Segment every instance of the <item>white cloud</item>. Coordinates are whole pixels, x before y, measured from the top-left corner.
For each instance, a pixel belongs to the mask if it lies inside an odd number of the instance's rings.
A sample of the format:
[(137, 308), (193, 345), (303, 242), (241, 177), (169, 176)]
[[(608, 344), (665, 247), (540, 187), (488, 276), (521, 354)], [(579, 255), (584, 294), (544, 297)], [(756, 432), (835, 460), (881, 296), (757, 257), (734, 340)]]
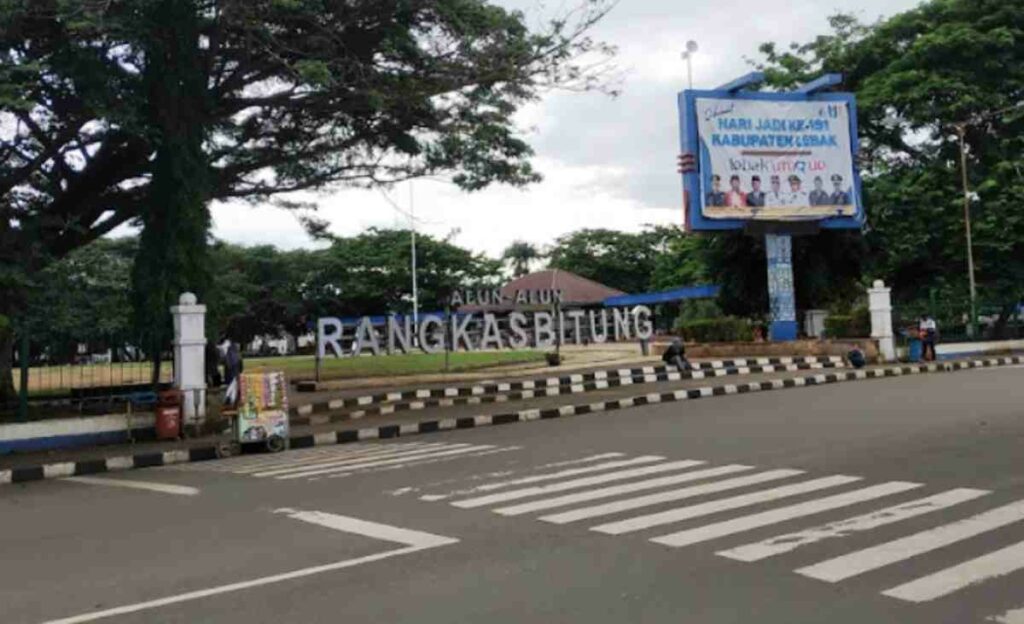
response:
[[(615, 100), (596, 94), (552, 93), (540, 103), (526, 107), (517, 118), (537, 150), (536, 164), (546, 180), (525, 190), (497, 186), (470, 195), (440, 182), (420, 181), (414, 184), (415, 210), (425, 232), (441, 237), (458, 228), (456, 243), (497, 256), (515, 238), (548, 245), (557, 236), (581, 227), (605, 227), (636, 232), (645, 223), (681, 223), (680, 184), (673, 165), (678, 150), (676, 92), (685, 86), (685, 66), (679, 56), (687, 39), (697, 39), (701, 48), (694, 58), (695, 87), (714, 87), (751, 70), (744, 57), (757, 58), (757, 47), (763, 41), (803, 42), (827, 31), (827, 17), (837, 11), (854, 12), (867, 21), (916, 6), (915, 0), (794, 0), (773, 7), (751, 0), (720, 0), (712, 5), (654, 0), (623, 0), (595, 30), (594, 36), (619, 46), (618, 64), (629, 69), (624, 94)], [(215, 235), (226, 240), (247, 243), (270, 243), (289, 248), (312, 245), (293, 215), (274, 208), (219, 204), (213, 208)], [(343, 190), (318, 198), (319, 216), (329, 220), (335, 233), (351, 236), (371, 226), (396, 227), (406, 223), (377, 191)], [(534, 0), (504, 0), (497, 3), (524, 10), (536, 24), (546, 10)], [(403, 185), (391, 193), (400, 204), (408, 207), (408, 187)]]

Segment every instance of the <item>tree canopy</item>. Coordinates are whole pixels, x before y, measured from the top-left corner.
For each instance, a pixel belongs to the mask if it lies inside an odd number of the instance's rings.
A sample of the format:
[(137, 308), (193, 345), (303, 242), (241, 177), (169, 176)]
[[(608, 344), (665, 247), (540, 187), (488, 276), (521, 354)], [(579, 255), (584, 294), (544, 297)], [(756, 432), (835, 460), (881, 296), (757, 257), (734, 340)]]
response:
[[(475, 190), (496, 182), (523, 185), (540, 179), (530, 162), (532, 151), (515, 126), (513, 113), (549, 88), (591, 89), (605, 86), (603, 59), (613, 51), (588, 37), (587, 31), (611, 6), (602, 0), (587, 0), (543, 28), (530, 29), (525, 15), (478, 0), (121, 0), (70, 2), (64, 0), (0, 0), (0, 287), (4, 292), (0, 312), (18, 325), (31, 283), (45, 266), (128, 222), (146, 226), (136, 270), (136, 310), (156, 309), (166, 304), (174, 289), (199, 288), (209, 281), (203, 270), (209, 201), (235, 199), (295, 206), (285, 193), (335, 185), (378, 185), (424, 175), (446, 175), (461, 188)], [(10, 334), (5, 332), (0, 349), (10, 350)]]
[(957, 318), (967, 310), (966, 258), (957, 125), (963, 124), (969, 186), (976, 195), (971, 205), (976, 269), (980, 297), (1007, 312), (1024, 296), (1024, 216), (1015, 200), (1024, 194), (1022, 171), (1024, 72), (1024, 4), (1018, 0), (935, 0), (871, 25), (845, 14), (831, 18), (832, 32), (782, 50), (775, 44), (762, 45), (763, 66), (773, 87), (786, 88), (826, 71), (844, 73), (843, 89), (854, 91), (858, 98), (858, 120), (863, 158), (861, 169), (869, 223), (865, 238), (869, 248), (866, 275), (887, 279), (894, 287), (897, 299), (912, 306), (923, 306), (929, 297), (951, 304), (940, 311)]

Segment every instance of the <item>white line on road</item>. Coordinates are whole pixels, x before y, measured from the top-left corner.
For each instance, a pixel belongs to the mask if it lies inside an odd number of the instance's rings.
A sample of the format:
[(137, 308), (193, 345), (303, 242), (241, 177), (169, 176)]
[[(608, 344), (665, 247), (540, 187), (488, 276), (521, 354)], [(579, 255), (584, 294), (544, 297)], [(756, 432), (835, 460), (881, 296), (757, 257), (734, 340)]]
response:
[(654, 538), (650, 541), (673, 547), (682, 547), (715, 539), (803, 517), (817, 514), (921, 487), (923, 484), (917, 483), (894, 481), (784, 507), (694, 528)]
[(446, 448), (454, 449), (469, 447), (467, 443), (436, 446), (428, 449), (420, 448), (406, 450), (386, 451), (379, 454), (375, 453), (371, 458), (359, 457), (350, 459), (345, 457), (335, 458), (329, 461), (319, 461), (315, 463), (281, 467), (252, 473), (256, 477), (275, 477), (293, 472), (298, 472), (315, 469), (345, 466), (386, 457), (391, 458), (402, 458), (426, 454)]
[(675, 475), (602, 488), (524, 503), (494, 510), (497, 514), (512, 516), (564, 506), (572, 504), (616, 496), (629, 493), (662, 487), (749, 470), (754, 467), (734, 464)]
[(343, 569), (455, 543), (457, 539), (331, 514), (280, 509), (279, 513), (286, 513), (291, 517), (330, 528), (374, 538), (402, 543), (410, 546), (329, 564), (304, 568), (288, 572), (186, 593), (154, 600), (48, 621), (42, 624), (78, 624), (157, 608), (204, 598)]
[(472, 495), (482, 492), (491, 491), (515, 485), (522, 485), (591, 473), (607, 470), (650, 463), (664, 460), (666, 458), (659, 456), (642, 456), (633, 459), (608, 462), (582, 468), (577, 468), (503, 481), (484, 484), (470, 488), (429, 499), (434, 501), (464, 495)]
[(1024, 501), (1018, 501), (969, 518), (825, 561), (796, 570), (798, 574), (829, 582), (836, 582), (929, 552), (1001, 527), (1024, 520)]
[(154, 482), (138, 481), (122, 479), (90, 477), (81, 476), (77, 477), (69, 477), (67, 481), (93, 485), (118, 487), (145, 490), (169, 494), (189, 496), (194, 496), (200, 494), (200, 489), (193, 487)]
[(452, 505), (462, 508), (473, 508), (533, 496), (537, 496), (605, 483), (693, 467), (705, 463), (698, 460), (682, 460), (627, 470), (617, 471), (612, 473), (572, 480), (545, 486), (539, 486), (509, 491), (453, 502)]
[(744, 545), (716, 553), (721, 556), (740, 561), (751, 562), (790, 552), (798, 548), (832, 538), (844, 537), (853, 533), (866, 531), (956, 505), (986, 495), (989, 491), (967, 488), (959, 488), (921, 499), (882, 509), (858, 516), (830, 523), (798, 532), (773, 537), (760, 542)]
[(335, 447), (322, 447), (300, 451), (295, 451), (283, 455), (266, 457), (244, 464), (228, 466), (232, 472), (240, 474), (265, 471), (273, 468), (323, 462), (334, 459), (338, 461), (388, 453), (417, 450), (442, 446), (442, 443), (426, 444), (417, 443), (413, 444), (402, 444), (374, 445), (368, 448), (360, 449), (347, 449)]
[(458, 539), (445, 537), (427, 533), (359, 519), (347, 516), (317, 511), (304, 511), (287, 508), (279, 508), (273, 513), (284, 514), (293, 519), (344, 532), (356, 534), (371, 538), (394, 542), (417, 548), (428, 548), (446, 545), (458, 542)]
[[(523, 447), (517, 446), (511, 446), (507, 447), (501, 447), (472, 453), (455, 455), (447, 457), (433, 458), (428, 456), (427, 458), (390, 465), (377, 469), (376, 472), (405, 469), (411, 466), (417, 467), (430, 464), (447, 462), (511, 452), (522, 450)], [(351, 476), (355, 472), (345, 472), (341, 473), (333, 473), (322, 477), (328, 479), (345, 478)], [(318, 479), (321, 477), (315, 477), (310, 480)]]
[(1024, 624), (1024, 608), (1014, 609), (1000, 615), (988, 618), (988, 621), (994, 622), (998, 624)]
[(379, 461), (361, 462), (354, 464), (287, 474), (275, 477), (280, 480), (288, 480), (335, 473), (350, 472), (366, 469), (412, 462), (414, 460), (439, 458), (465, 454), (495, 448), (493, 445), (477, 445), (416, 455), (407, 457), (394, 457)]
[(627, 533), (724, 511), (743, 507), (847, 484), (861, 480), (861, 477), (840, 475), (836, 475), (798, 483), (686, 507), (672, 509), (653, 514), (635, 517), (594, 527), (590, 530), (613, 535)]
[(949, 594), (974, 584), (980, 583), (992, 578), (1003, 576), (1024, 568), (1024, 541), (934, 573), (882, 592), (886, 596), (917, 603), (929, 601)]
[(779, 469), (756, 474), (647, 495), (568, 511), (539, 518), (540, 520), (557, 524), (562, 524), (621, 512), (643, 507), (695, 497), (749, 486), (802, 474), (802, 470), (786, 469)]
[(620, 452), (609, 452), (576, 459), (556, 462), (542, 465), (538, 467), (540, 469), (561, 467), (591, 462), (592, 461), (599, 461), (607, 459), (611, 459), (624, 457), (627, 454)]

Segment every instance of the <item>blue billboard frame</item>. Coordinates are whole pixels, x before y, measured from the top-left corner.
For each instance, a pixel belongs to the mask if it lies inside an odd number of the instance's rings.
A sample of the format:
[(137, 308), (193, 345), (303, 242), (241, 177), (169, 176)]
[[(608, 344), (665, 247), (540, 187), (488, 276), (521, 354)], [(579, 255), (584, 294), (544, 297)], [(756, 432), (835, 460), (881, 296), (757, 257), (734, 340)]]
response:
[[(715, 98), (745, 100), (781, 101), (841, 102), (848, 105), (851, 154), (853, 161), (853, 183), (855, 215), (846, 217), (828, 217), (812, 220), (825, 229), (862, 229), (866, 221), (861, 188), (861, 179), (856, 164), (859, 149), (856, 100), (852, 93), (838, 92), (816, 93), (806, 89), (790, 92), (757, 92), (732, 89), (730, 84), (718, 89), (704, 90), (684, 90), (677, 95), (680, 126), (680, 141), (681, 153), (692, 153), (697, 159), (698, 165), (695, 171), (681, 174), (683, 179), (685, 210), (688, 219), (687, 223), (689, 231), (716, 231), (741, 229), (752, 220), (740, 219), (708, 219), (702, 215), (700, 176), (710, 166), (705, 152), (701, 150), (697, 129), (696, 98)], [(752, 81), (745, 77), (733, 82), (744, 87)], [(805, 219), (794, 223), (807, 223)]]

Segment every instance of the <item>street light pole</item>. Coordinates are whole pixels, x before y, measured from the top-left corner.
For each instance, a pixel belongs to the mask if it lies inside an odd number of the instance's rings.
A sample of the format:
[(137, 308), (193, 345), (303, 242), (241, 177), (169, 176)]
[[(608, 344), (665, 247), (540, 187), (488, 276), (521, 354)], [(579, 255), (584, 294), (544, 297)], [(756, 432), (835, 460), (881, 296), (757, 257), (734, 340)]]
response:
[(970, 308), (970, 318), (967, 328), (968, 336), (973, 337), (976, 332), (977, 317), (975, 271), (973, 258), (972, 235), (970, 216), (970, 199), (967, 172), (967, 165), (965, 141), (966, 123), (961, 123), (956, 126), (959, 142), (960, 158), (963, 195), (963, 204), (966, 244), (969, 284)]
[(692, 90), (693, 86), (692, 75), (692, 56), (697, 52), (698, 48), (697, 42), (693, 40), (689, 40), (686, 44), (686, 49), (681, 56), (686, 62), (687, 66), (688, 88)]

